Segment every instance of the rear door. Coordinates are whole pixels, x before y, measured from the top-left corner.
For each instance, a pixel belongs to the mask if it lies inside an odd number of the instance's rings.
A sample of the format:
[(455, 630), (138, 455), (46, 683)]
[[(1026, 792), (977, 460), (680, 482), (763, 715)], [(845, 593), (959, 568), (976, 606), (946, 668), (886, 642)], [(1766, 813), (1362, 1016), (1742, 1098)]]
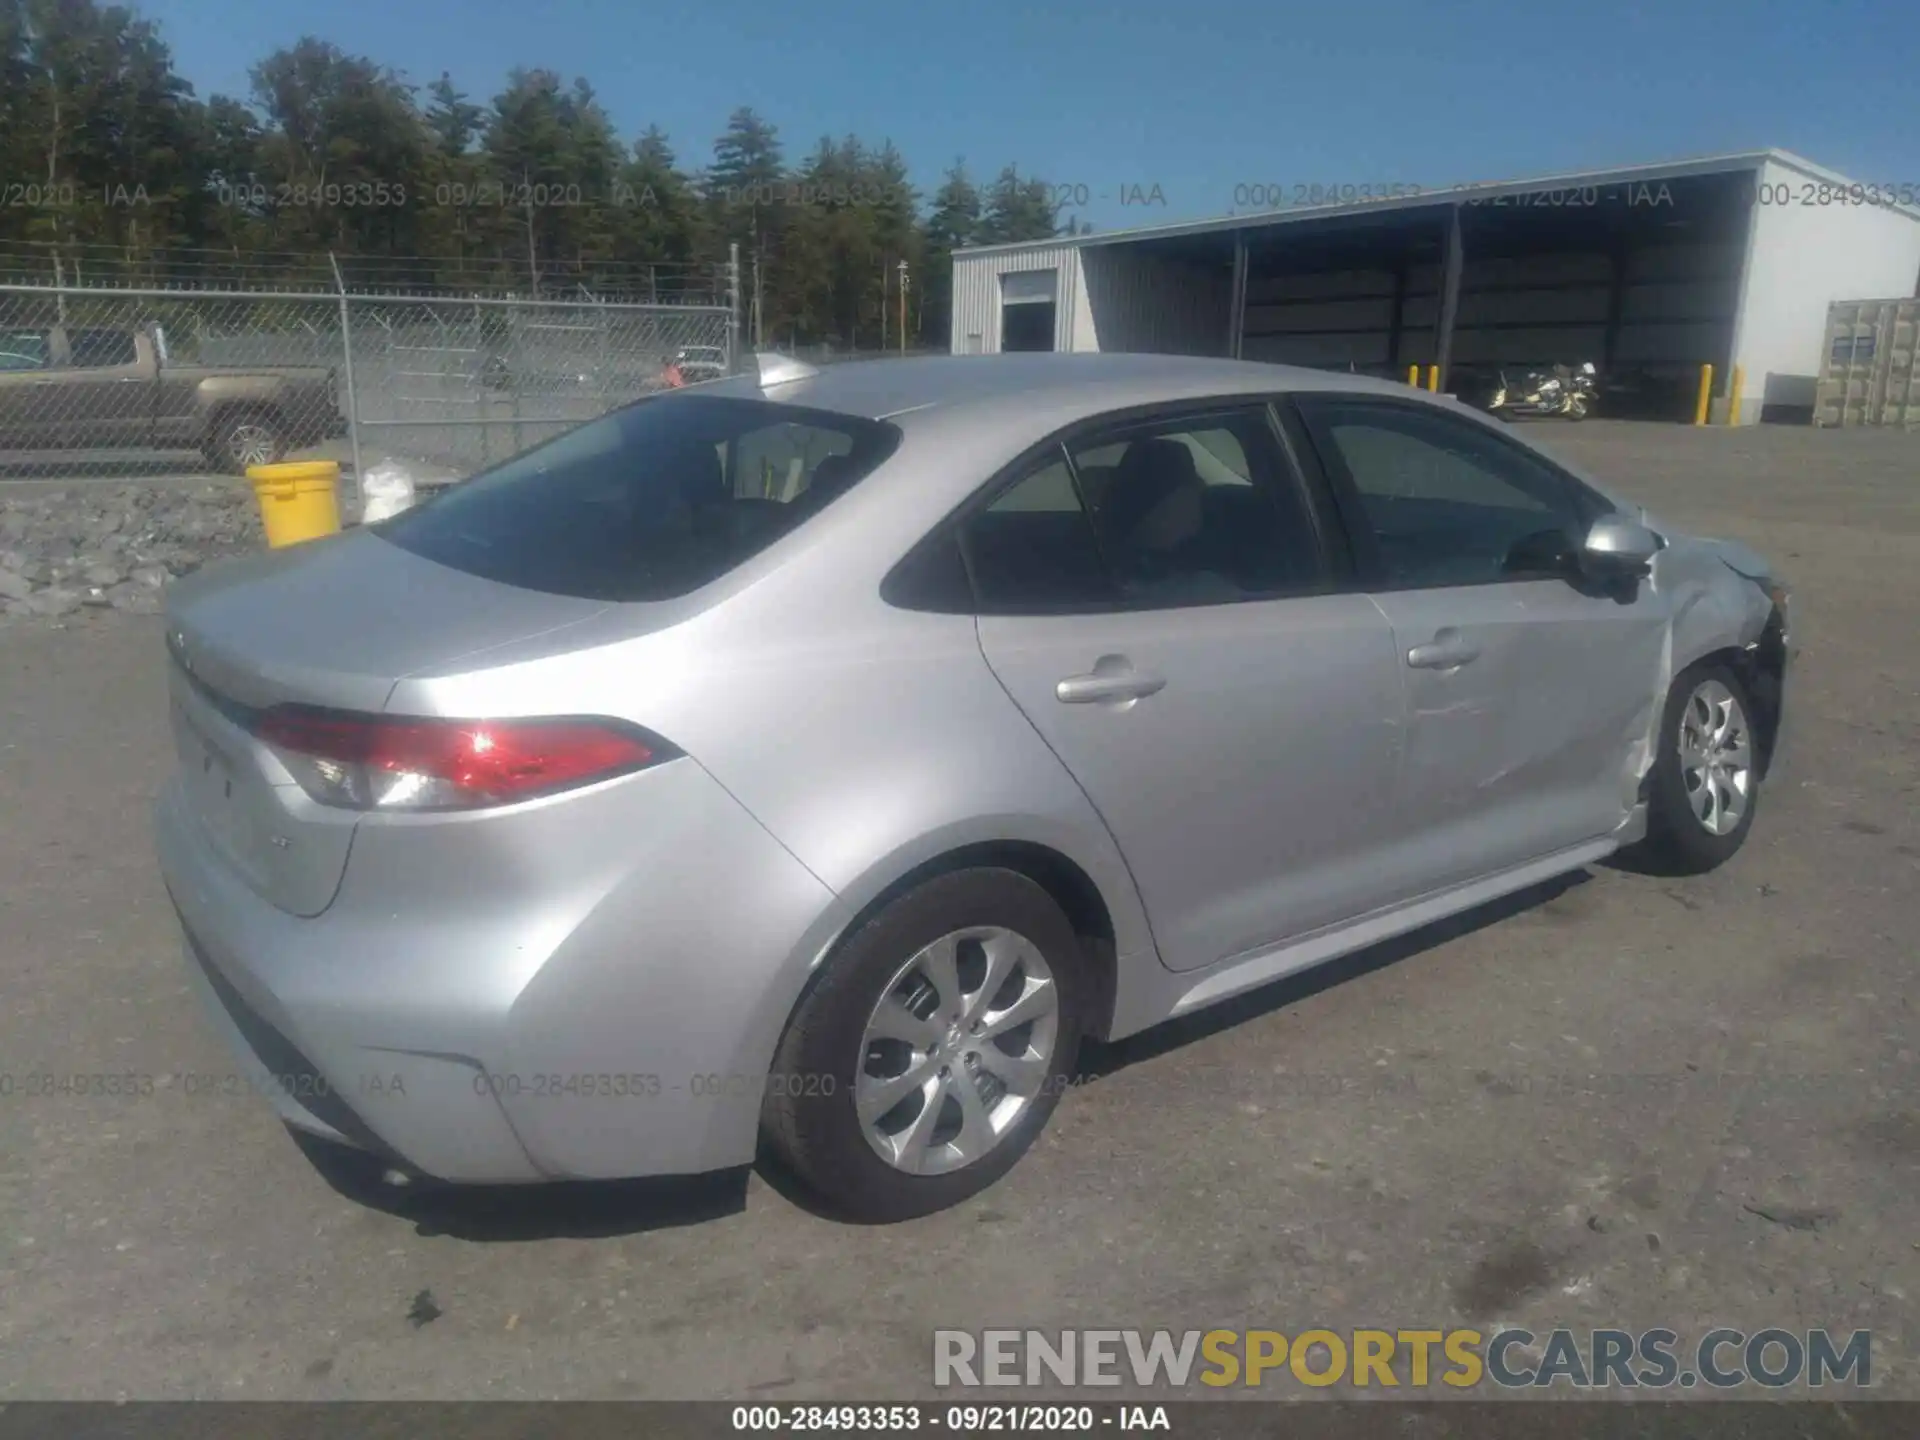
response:
[(1391, 797), (1402, 720), (1400, 679), (1391, 628), (1365, 594), (1340, 593), (1318, 518), (1263, 405), (1249, 404), (1118, 421), (1084, 430), (1035, 458), (963, 523), (962, 544), (975, 585), (983, 653), (1004, 687), (1075, 777), (1113, 833), (1139, 887), (1163, 961), (1178, 971), (1207, 966), (1349, 917), (1378, 903), (1369, 856), (1392, 835)]
[(1346, 517), (1365, 582), (1393, 626), (1410, 718), (1394, 805), (1405, 833), (1391, 866), (1427, 890), (1493, 873), (1612, 833), (1636, 802), (1640, 759), (1661, 688), (1668, 623), (1667, 606), (1648, 581), (1602, 593), (1580, 579), (1571, 561), (1587, 527), (1611, 505), (1538, 455), (1478, 422), (1423, 402), (1331, 394), (1297, 396), (1295, 402)]

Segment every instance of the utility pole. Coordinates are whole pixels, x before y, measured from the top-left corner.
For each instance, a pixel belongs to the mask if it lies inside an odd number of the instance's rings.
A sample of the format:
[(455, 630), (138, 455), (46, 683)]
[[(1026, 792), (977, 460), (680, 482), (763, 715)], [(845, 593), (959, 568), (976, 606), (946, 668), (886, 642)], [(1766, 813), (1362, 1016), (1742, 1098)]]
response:
[(887, 303), (889, 291), (888, 286), (889, 268), (884, 260), (881, 261), (881, 269), (882, 291), (880, 305), (880, 321), (881, 325), (880, 348), (884, 353), (887, 342)]
[(727, 322), (729, 367), (731, 373), (740, 373), (743, 369), (739, 352), (740, 328), (739, 318), (741, 294), (739, 257), (739, 246), (737, 242), (730, 242), (727, 270)]
[(754, 344), (757, 351), (763, 345), (763, 313), (762, 264), (763, 247), (761, 233), (759, 228), (756, 207), (753, 224), (754, 246), (753, 273), (753, 309), (752, 324)]
[[(537, 247), (533, 205), (530, 199), (525, 207), (525, 224), (530, 290), (530, 297), (538, 299), (540, 278), (537, 256)], [(528, 194), (532, 193), (530, 171), (523, 169), (523, 183)]]
[(898, 263), (899, 280), (898, 287), (900, 351), (904, 354), (907, 348), (907, 294), (909, 286), (909, 263), (903, 258)]

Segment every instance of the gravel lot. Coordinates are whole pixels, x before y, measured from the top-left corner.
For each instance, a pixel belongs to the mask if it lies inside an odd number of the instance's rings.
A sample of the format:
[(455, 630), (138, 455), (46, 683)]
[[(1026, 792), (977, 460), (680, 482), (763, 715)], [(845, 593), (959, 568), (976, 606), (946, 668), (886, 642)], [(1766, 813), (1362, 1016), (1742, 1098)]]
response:
[[(1101, 1053), (1041, 1144), (1002, 1185), (958, 1211), (889, 1230), (840, 1227), (809, 1215), (759, 1178), (365, 1203), (351, 1173), (317, 1171), (259, 1102), (164, 1082), (233, 1070), (187, 991), (171, 913), (150, 857), (147, 805), (169, 762), (158, 620), (104, 608), (0, 621), (0, 1111), (0, 1397), (904, 1397), (927, 1393), (934, 1327), (1528, 1325), (1873, 1329), (1875, 1389), (1920, 1399), (1920, 1035), (1911, 980), (1920, 867), (1920, 435), (1769, 429), (1722, 431), (1596, 422), (1544, 432), (1554, 447), (1680, 524), (1742, 538), (1784, 563), (1804, 614), (1792, 743), (1745, 853), (1719, 874), (1679, 884), (1606, 868)], [(146, 1098), (27, 1095), (37, 1072), (163, 1076)], [(440, 1313), (428, 1324), (407, 1318), (423, 1289)]]

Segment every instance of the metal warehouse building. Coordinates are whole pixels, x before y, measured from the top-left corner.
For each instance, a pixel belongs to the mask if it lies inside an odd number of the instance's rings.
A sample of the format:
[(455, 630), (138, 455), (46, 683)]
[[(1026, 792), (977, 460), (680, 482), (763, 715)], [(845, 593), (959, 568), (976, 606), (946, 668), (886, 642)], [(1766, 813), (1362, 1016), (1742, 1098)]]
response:
[[(1018, 350), (1137, 351), (1238, 357), (1394, 376), (1438, 364), (1443, 388), (1462, 392), (1497, 369), (1593, 361), (1626, 410), (1690, 415), (1702, 364), (1713, 366), (1714, 419), (1803, 418), (1813, 407), (1830, 301), (1914, 295), (1920, 285), (1920, 215), (1910, 194), (1857, 183), (1783, 151), (1762, 152), (1500, 183), (955, 252), (951, 349), (958, 354)], [(1726, 415), (1734, 366), (1744, 379), (1738, 416)]]

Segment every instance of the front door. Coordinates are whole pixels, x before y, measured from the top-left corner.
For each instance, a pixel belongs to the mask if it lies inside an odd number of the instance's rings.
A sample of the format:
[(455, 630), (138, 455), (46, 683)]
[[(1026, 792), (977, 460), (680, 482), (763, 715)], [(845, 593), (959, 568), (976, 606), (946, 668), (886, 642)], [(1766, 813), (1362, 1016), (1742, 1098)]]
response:
[(1299, 397), (1297, 404), (1347, 515), (1375, 600), (1392, 624), (1406, 697), (1408, 729), (1395, 802), (1406, 833), (1394, 866), (1424, 891), (1483, 876), (1612, 834), (1635, 804), (1644, 751), (1662, 694), (1668, 617), (1664, 601), (1646, 582), (1602, 591), (1581, 580), (1573, 563), (1580, 537), (1607, 503), (1536, 454), (1478, 422), (1420, 402), (1324, 395)]
[(1391, 800), (1402, 724), (1401, 679), (1391, 628), (1367, 595), (1335, 592), (1304, 492), (1286, 463), (1263, 405), (1096, 430), (1048, 455), (964, 526), (963, 538), (981, 604), (980, 641), (995, 675), (1080, 784), (1111, 830), (1134, 876), (1164, 963), (1184, 971), (1264, 948), (1371, 908), (1378, 902), (1368, 856), (1392, 834)]

